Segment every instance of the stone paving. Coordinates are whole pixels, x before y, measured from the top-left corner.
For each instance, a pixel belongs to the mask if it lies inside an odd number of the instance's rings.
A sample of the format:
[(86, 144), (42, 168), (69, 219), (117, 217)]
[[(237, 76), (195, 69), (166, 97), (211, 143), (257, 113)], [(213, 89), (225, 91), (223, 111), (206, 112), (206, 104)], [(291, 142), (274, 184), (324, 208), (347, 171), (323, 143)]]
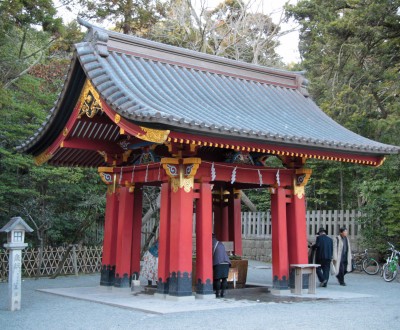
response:
[[(272, 295), (267, 288), (271, 285), (271, 266), (265, 263), (250, 261), (248, 277), (249, 288), (229, 290), (226, 298), (220, 299), (181, 301), (169, 301), (138, 292), (132, 293), (129, 289), (107, 288), (99, 286), (99, 274), (62, 277), (52, 280), (46, 278), (37, 280), (27, 279), (22, 282), (22, 311), (11, 312), (6, 309), (7, 283), (0, 283), (0, 329), (116, 329), (250, 329), (320, 329), (322, 323), (324, 329), (366, 329), (399, 328), (400, 288), (398, 280), (387, 284), (381, 277), (355, 273), (346, 275), (347, 287), (339, 286), (335, 278), (331, 279), (326, 289), (318, 287), (316, 295), (304, 294), (300, 296), (291, 294)], [(344, 327), (340, 320), (346, 320)]]

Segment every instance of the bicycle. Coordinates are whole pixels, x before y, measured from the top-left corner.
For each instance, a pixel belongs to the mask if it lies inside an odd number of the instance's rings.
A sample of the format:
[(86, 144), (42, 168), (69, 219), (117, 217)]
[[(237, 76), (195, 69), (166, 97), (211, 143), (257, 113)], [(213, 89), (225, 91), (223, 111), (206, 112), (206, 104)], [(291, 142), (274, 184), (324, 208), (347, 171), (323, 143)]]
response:
[(380, 269), (380, 266), (378, 262), (373, 257), (369, 256), (367, 248), (363, 253), (357, 253), (353, 254), (353, 268), (354, 270), (363, 271), (368, 274), (370, 275), (374, 275), (378, 273)]
[(389, 251), (390, 249), (391, 253), (383, 267), (383, 277), (386, 282), (390, 282), (394, 280), (396, 278), (398, 270), (398, 264), (399, 260), (400, 252), (395, 249), (394, 245), (388, 242), (390, 246)]

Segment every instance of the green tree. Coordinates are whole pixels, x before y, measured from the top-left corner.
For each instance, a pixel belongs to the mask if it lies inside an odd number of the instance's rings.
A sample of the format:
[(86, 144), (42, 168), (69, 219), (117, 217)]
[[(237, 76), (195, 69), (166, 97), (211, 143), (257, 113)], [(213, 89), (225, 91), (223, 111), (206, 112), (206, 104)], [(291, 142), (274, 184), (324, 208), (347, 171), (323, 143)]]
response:
[[(349, 1), (301, 0), (295, 5), (286, 6), (288, 16), (295, 18), (300, 24), (300, 51), (303, 59), (302, 66), (307, 72), (312, 97), (327, 114), (346, 127), (359, 134), (381, 142), (399, 145), (400, 117), (399, 93), (400, 89), (400, 54), (399, 50), (400, 42), (399, 0), (353, 0)], [(333, 207), (360, 207), (365, 215), (363, 222), (365, 226), (364, 236), (368, 245), (373, 246), (389, 239), (398, 240), (397, 231), (399, 226), (392, 216), (399, 207), (398, 192), (395, 187), (400, 186), (399, 165), (399, 155), (388, 157), (383, 166), (377, 168), (361, 167), (348, 164), (339, 164), (310, 162), (314, 170), (308, 189), (310, 203), (317, 207), (322, 204)], [(338, 186), (338, 181), (342, 182), (342, 187)]]
[(21, 1), (14, 0), (0, 2), (0, 84), (5, 88), (9, 88), (11, 84), (27, 73), (30, 69), (42, 60), (44, 55), (50, 44), (56, 40), (62, 25), (61, 19), (55, 17), (56, 11), (51, 0), (31, 0)]
[(76, 3), (84, 9), (80, 14), (83, 18), (92, 19), (98, 22), (103, 22), (104, 20), (111, 21), (115, 26), (116, 30), (121, 31), (125, 34), (133, 34), (141, 36), (146, 36), (150, 27), (163, 17), (165, 13), (163, 1), (155, 0), (102, 0), (98, 1), (84, 0), (72, 0), (63, 1), (69, 5)]

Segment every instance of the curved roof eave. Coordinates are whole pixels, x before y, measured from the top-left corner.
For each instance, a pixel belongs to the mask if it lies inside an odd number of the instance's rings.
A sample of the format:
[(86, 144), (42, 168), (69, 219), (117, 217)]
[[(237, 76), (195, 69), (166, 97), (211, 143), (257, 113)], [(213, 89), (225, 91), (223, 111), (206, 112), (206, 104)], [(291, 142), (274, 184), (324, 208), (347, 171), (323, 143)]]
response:
[(200, 134), (209, 134), (283, 145), (294, 145), (316, 149), (335, 150), (353, 153), (380, 155), (399, 153), (400, 148), (370, 140), (348, 130), (331, 119), (307, 96), (301, 76), (295, 73), (271, 69), (166, 45), (155, 42), (104, 30), (85, 23), (89, 30), (86, 41), (76, 45), (78, 57), (86, 74), (99, 93), (111, 108), (125, 118), (142, 124), (163, 125), (171, 129), (187, 131)]
[(65, 124), (68, 120), (78, 100), (82, 87), (84, 84), (86, 77), (75, 53), (71, 61), (71, 64), (64, 83), (63, 88), (57, 99), (45, 120), (34, 135), (17, 147), (17, 150), (28, 154), (37, 155), (44, 151), (57, 138), (64, 128)]

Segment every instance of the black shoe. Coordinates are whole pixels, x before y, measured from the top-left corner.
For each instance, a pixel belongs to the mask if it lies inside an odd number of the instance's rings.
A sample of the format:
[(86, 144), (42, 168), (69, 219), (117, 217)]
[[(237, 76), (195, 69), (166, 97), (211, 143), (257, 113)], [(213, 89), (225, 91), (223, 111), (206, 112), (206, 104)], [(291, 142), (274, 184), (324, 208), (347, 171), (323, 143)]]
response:
[(216, 298), (221, 298), (220, 292), (218, 289), (216, 292)]
[(342, 282), (344, 283), (340, 283), (341, 286), (346, 286), (346, 283)]
[(327, 281), (326, 280), (322, 283), (322, 287), (325, 287), (326, 289), (327, 285)]
[(225, 296), (225, 292), (226, 291), (222, 290), (220, 296), (222, 298)]

